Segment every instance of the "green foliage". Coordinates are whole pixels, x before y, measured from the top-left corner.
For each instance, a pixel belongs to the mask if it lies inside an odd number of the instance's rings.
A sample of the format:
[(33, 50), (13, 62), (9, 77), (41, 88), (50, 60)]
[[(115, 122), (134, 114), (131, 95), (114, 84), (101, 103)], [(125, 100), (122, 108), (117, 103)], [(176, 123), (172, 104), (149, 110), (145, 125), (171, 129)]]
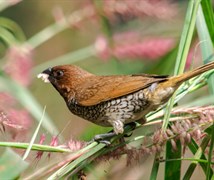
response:
[(12, 149), (7, 148), (6, 149), (3, 155), (1, 156), (0, 161), (1, 170), (0, 173), (0, 177), (3, 179), (14, 179), (18, 178), (23, 171), (26, 170), (29, 164), (27, 162), (23, 161), (21, 157), (16, 153), (11, 150)]

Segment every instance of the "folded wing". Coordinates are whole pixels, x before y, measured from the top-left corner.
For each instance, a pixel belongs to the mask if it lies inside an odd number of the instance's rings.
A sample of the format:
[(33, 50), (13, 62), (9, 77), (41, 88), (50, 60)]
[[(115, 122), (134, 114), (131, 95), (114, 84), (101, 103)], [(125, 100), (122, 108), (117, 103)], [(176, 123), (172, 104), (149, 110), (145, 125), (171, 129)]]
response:
[(85, 106), (90, 106), (98, 104), (102, 102), (106, 101), (126, 95), (148, 87), (152, 84), (155, 83), (164, 81), (168, 79), (167, 76), (150, 75), (146, 75), (142, 74), (143, 75), (135, 75), (105, 76), (90, 77), (86, 78), (84, 82), (79, 85), (77, 91), (82, 92), (80, 93), (76, 93), (79, 95), (75, 97), (75, 98), (78, 104)]

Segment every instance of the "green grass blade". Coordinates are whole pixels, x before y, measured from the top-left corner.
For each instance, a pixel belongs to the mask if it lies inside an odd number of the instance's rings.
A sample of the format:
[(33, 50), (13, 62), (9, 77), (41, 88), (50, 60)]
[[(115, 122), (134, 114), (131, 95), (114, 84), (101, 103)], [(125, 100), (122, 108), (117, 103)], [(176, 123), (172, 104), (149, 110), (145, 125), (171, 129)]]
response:
[(212, 40), (212, 44), (214, 45), (214, 15), (213, 10), (212, 3), (211, 1), (213, 0), (204, 0), (202, 1), (201, 2), (202, 8), (204, 13), (205, 19), (209, 32), (210, 36)]
[(181, 158), (182, 147), (180, 141), (178, 141), (176, 142), (177, 150), (175, 151), (173, 151), (173, 146), (172, 148), (171, 142), (167, 142), (166, 147), (166, 157), (167, 157), (165, 164), (165, 180), (170, 179), (176, 180), (177, 179), (179, 180), (181, 175), (180, 173), (182, 172), (180, 172), (181, 166), (181, 161), (167, 161), (169, 159), (176, 159)]
[(55, 65), (64, 64), (70, 64), (75, 63), (95, 55), (96, 54), (95, 49), (93, 45), (86, 47), (73, 52), (72, 52), (65, 54), (64, 55), (51, 60), (43, 63), (39, 65), (34, 67), (33, 72), (35, 74), (37, 74), (41, 72), (49, 67), (51, 67)]
[(46, 42), (54, 36), (59, 33), (66, 29), (68, 26), (69, 28), (69, 23), (64, 22), (62, 23), (54, 22), (56, 23), (49, 25), (51, 26), (48, 26), (37, 34), (32, 37), (29, 40), (28, 38), (27, 44), (30, 44), (32, 48), (36, 48), (45, 42)]
[(43, 112), (43, 113), (40, 121), (32, 137), (28, 147), (26, 150), (25, 154), (23, 156), (23, 160), (25, 160), (29, 154), (34, 142), (36, 138), (40, 128), (43, 121), (44, 116), (46, 108), (45, 106)]
[[(31, 148), (31, 150), (37, 151), (52, 152), (56, 152), (60, 153), (67, 152), (71, 153), (73, 152), (69, 149), (55, 146), (46, 145), (38, 144), (33, 144)], [(0, 147), (8, 147), (20, 149), (27, 149), (29, 147), (29, 143), (15, 142), (0, 142)]]
[(0, 26), (0, 40), (1, 40), (7, 44), (8, 45), (12, 45), (16, 43), (17, 42), (15, 38), (11, 32), (10, 32), (6, 29)]
[[(199, 6), (199, 7), (196, 24), (197, 25), (197, 29), (200, 41), (202, 42), (200, 45), (202, 52), (202, 56), (204, 60), (205, 63), (207, 63), (205, 60), (209, 57), (214, 54), (213, 44), (209, 31), (210, 33), (213, 29), (214, 30), (212, 25), (208, 25), (210, 24), (208, 20), (207, 22), (209, 23), (206, 23), (204, 15), (207, 14), (209, 14), (209, 19), (211, 23), (213, 21), (211, 14), (214, 14), (213, 13), (212, 9), (208, 8), (204, 8), (208, 6), (207, 2), (206, 4), (202, 4), (204, 5), (203, 11), (201, 6)], [(211, 134), (210, 132), (211, 140), (208, 157), (208, 161), (206, 174), (206, 178), (207, 180), (210, 179), (210, 168), (212, 157), (213, 150), (214, 144), (214, 124), (211, 129)], [(213, 95), (214, 93), (214, 74), (210, 76), (208, 80), (208, 84), (210, 91)], [(208, 28), (209, 26), (209, 30)]]
[(157, 178), (159, 167), (160, 164), (158, 160), (157, 161), (157, 157), (159, 157), (159, 153), (157, 154), (156, 154), (154, 158), (152, 170), (150, 176), (150, 180), (156, 180)]
[(208, 156), (208, 161), (206, 175), (206, 179), (209, 180), (211, 176), (213, 173), (213, 171), (211, 169), (212, 160), (213, 156), (214, 140), (214, 122), (213, 125), (209, 128), (207, 129), (210, 130), (210, 138), (211, 138), (209, 151)]
[(3, 27), (13, 34), (17, 41), (20, 40), (18, 41), (22, 42), (26, 40), (26, 38), (23, 31), (19, 25), (15, 22), (7, 18), (0, 17), (0, 26)]
[(28, 163), (22, 160), (22, 158), (17, 154), (11, 150), (12, 149), (7, 148), (3, 155), (0, 158), (0, 168), (1, 166), (0, 173), (0, 179), (10, 180), (11, 179), (18, 179), (18, 178), (23, 171), (28, 167)]
[[(199, 39), (202, 43), (200, 43), (201, 51), (202, 51), (202, 55), (204, 62), (205, 63), (209, 63), (207, 62), (213, 61), (213, 58), (210, 59), (209, 57), (211, 57), (214, 53), (214, 51), (212, 41), (209, 34), (207, 27), (207, 25), (204, 18), (204, 14), (202, 10), (201, 6), (199, 6), (199, 10), (198, 11), (196, 25), (198, 33)], [(214, 94), (214, 74), (209, 78), (208, 83), (210, 91), (211, 92)]]
[[(185, 23), (183, 29), (180, 42), (179, 44), (178, 53), (176, 60), (175, 70), (174, 71), (174, 75), (177, 75), (183, 73), (187, 57), (192, 39), (194, 31), (197, 14), (198, 9), (200, 2), (200, 0), (190, 0), (188, 6), (187, 11), (185, 19)], [(166, 114), (165, 112), (162, 128), (165, 131), (167, 129), (169, 121), (170, 113), (173, 106), (176, 95), (176, 93), (174, 93), (174, 94), (168, 103), (166, 109)], [(174, 158), (177, 156), (181, 156), (181, 154), (173, 154), (167, 145), (166, 152), (166, 159)], [(172, 175), (170, 171), (168, 171), (169, 169), (169, 163), (165, 163), (165, 179), (169, 179)], [(173, 176), (173, 178), (180, 178), (180, 173), (177, 171), (180, 171), (180, 168), (176, 170), (175, 171), (176, 176)], [(175, 166), (179, 167), (182, 165), (179, 163), (173, 162), (172, 166), (177, 167)]]
[[(180, 74), (183, 72), (186, 60), (190, 46), (194, 30), (195, 26), (196, 19), (197, 13), (198, 8), (200, 3), (200, 0), (191, 0), (188, 5), (187, 14), (186, 14), (184, 27), (182, 33), (178, 51), (177, 59), (176, 60), (176, 64), (175, 68), (174, 75)], [(163, 127), (162, 125), (163, 130), (167, 130), (165, 129), (167, 128), (170, 115), (170, 112), (173, 106), (174, 101), (176, 94), (175, 92), (174, 94), (167, 105), (166, 113), (165, 114), (164, 118)]]
[[(192, 139), (192, 141), (188, 146), (192, 153), (195, 154), (194, 157), (194, 159), (206, 159), (206, 158), (203, 152), (204, 152), (204, 151), (208, 144), (210, 140), (210, 137), (208, 136), (204, 138), (199, 148), (198, 146)], [(190, 178), (195, 170), (198, 164), (200, 164), (204, 172), (206, 173), (207, 169), (207, 168), (206, 164), (198, 162), (199, 161), (192, 161), (192, 162), (185, 173), (183, 179), (190, 179)]]
[(58, 170), (49, 177), (48, 180), (51, 180), (61, 178), (67, 175), (67, 173), (68, 173), (72, 170), (78, 167), (78, 163), (79, 164), (91, 156), (95, 153), (103, 149), (106, 146), (103, 144), (96, 145), (98, 144), (95, 142), (82, 149), (82, 151), (87, 151), (89, 148), (89, 151), (81, 156), (79, 158), (72, 162), (67, 164)]

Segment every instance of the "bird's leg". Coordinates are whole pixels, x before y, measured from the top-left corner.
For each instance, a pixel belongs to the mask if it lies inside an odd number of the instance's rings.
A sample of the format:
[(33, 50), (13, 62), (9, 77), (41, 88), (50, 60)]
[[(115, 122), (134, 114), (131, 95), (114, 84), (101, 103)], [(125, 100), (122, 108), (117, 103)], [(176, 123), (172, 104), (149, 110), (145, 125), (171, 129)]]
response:
[[(130, 125), (133, 131), (136, 127), (136, 123), (135, 122), (131, 122), (131, 123), (126, 124), (124, 128), (126, 131), (126, 128), (129, 126), (130, 129)], [(128, 137), (132, 136), (133, 133), (131, 131), (128, 135), (127, 133), (123, 135), (125, 136), (123, 137)]]
[(108, 140), (105, 140), (111, 138), (117, 134), (114, 132), (108, 132), (110, 133), (99, 134), (95, 135), (93, 139), (93, 141), (98, 141), (96, 142), (107, 144), (105, 145), (109, 145), (112, 143)]
[(124, 130), (123, 127), (124, 125), (122, 121), (118, 120), (112, 120), (114, 121), (110, 121), (110, 122), (114, 129), (115, 130), (108, 133), (101, 134), (95, 135), (92, 141), (95, 141), (106, 144), (106, 145), (110, 145), (111, 144), (109, 140), (107, 139), (113, 138), (111, 137), (115, 136), (119, 134), (122, 134)]
[(110, 122), (112, 124), (114, 131), (117, 135), (120, 134), (122, 134), (124, 131), (124, 123), (122, 121), (118, 120), (114, 120)]
[(105, 144), (106, 145), (108, 146), (112, 143), (108, 140), (105, 140), (105, 138), (110, 138), (116, 135), (114, 132), (108, 132), (110, 133), (99, 134), (95, 135), (93, 139), (86, 143), (88, 144), (88, 145), (96, 141), (96, 142)]
[(118, 120), (114, 120), (109, 122), (112, 124), (114, 130), (115, 131), (111, 132), (108, 133), (95, 135), (94, 140), (95, 141), (102, 142), (100, 143), (105, 143), (107, 145), (111, 144), (110, 141), (106, 140), (107, 139), (111, 138), (116, 135), (121, 134), (123, 133), (124, 129), (123, 130), (124, 125), (122, 121)]
[[(107, 139), (109, 139), (119, 134), (122, 134), (124, 131), (124, 129), (129, 128), (129, 130), (131, 125), (132, 130), (135, 129), (136, 125), (136, 123), (134, 122), (130, 123), (125, 125), (125, 128), (123, 123), (124, 122), (122, 122), (118, 120), (119, 121), (112, 121), (111, 123), (114, 129), (115, 130), (108, 133), (100, 134), (94, 136), (93, 140), (89, 142), (89, 144), (94, 141), (96, 141), (100, 143), (103, 143), (107, 145), (109, 145), (112, 143)], [(132, 133), (128, 135), (126, 134), (125, 133), (124, 137), (129, 137), (133, 134)]]

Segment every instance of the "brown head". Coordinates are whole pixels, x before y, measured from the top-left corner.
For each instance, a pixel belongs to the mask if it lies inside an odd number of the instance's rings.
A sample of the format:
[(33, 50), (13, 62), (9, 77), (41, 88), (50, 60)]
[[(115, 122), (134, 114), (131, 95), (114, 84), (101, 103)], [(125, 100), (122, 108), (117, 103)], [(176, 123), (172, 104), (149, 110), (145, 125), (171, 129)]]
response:
[(49, 83), (51, 83), (56, 89), (64, 98), (64, 99), (69, 100), (75, 96), (75, 88), (87, 77), (92, 76), (94, 75), (76, 66), (72, 65), (59, 65), (61, 66), (56, 66), (45, 70), (36, 77), (41, 78), (42, 78), (44, 82)]

